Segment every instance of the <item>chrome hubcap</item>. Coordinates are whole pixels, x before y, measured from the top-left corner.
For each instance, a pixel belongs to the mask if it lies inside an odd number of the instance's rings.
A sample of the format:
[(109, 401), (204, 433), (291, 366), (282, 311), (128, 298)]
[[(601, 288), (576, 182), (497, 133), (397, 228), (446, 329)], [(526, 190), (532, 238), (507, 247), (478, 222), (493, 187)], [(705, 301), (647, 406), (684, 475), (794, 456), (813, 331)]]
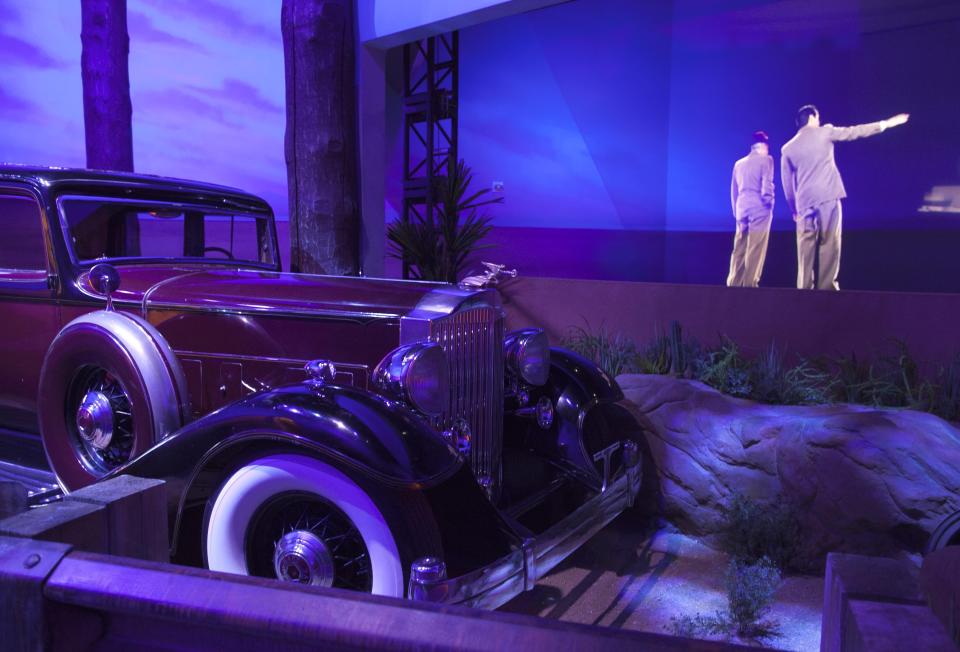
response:
[(335, 575), (335, 568), (332, 554), (322, 539), (312, 532), (303, 530), (294, 530), (284, 535), (276, 544), (274, 556), (274, 568), (277, 578), (283, 581), (326, 587), (332, 586)]
[(112, 407), (108, 398), (105, 394), (99, 391), (89, 391), (84, 397), (77, 411), (76, 418), (77, 429), (81, 437), (97, 450), (105, 450), (110, 444), (113, 436), (114, 422), (114, 416)]

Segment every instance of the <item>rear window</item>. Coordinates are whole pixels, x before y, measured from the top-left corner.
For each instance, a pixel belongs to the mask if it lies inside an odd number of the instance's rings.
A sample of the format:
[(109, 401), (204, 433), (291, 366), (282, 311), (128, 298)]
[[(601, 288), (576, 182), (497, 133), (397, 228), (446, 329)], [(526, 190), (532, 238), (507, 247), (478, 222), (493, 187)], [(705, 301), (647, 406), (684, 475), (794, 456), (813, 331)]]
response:
[(37, 202), (31, 197), (16, 195), (0, 195), (0, 224), (2, 224), (2, 243), (0, 243), (0, 268), (8, 270), (46, 271), (46, 259), (40, 208)]

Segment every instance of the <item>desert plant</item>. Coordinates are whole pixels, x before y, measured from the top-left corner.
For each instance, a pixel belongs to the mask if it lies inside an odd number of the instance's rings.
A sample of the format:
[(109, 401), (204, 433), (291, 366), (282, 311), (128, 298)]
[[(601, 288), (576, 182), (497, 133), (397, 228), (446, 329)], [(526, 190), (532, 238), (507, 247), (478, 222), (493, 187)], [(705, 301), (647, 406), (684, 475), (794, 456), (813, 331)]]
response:
[(572, 327), (567, 337), (562, 341), (562, 345), (576, 352), (595, 363), (609, 375), (615, 377), (623, 373), (633, 373), (639, 371), (647, 373), (638, 367), (638, 357), (636, 346), (633, 341), (619, 333), (612, 334), (607, 331), (606, 327), (602, 324), (596, 333), (591, 332), (588, 323), (586, 327)]
[(490, 217), (478, 212), (481, 207), (503, 201), (502, 197), (484, 198), (490, 190), (486, 188), (470, 193), (473, 176), (470, 167), (461, 160), (448, 166), (448, 175), (440, 186), (438, 204), (433, 214), (394, 222), (388, 226), (387, 235), (391, 247), (390, 254), (409, 263), (411, 276), (423, 280), (455, 282), (463, 275), (469, 256), (476, 251), (491, 246), (480, 243), (491, 232)]
[(775, 344), (772, 344), (755, 359), (753, 366), (753, 397), (760, 401), (768, 403), (779, 403), (784, 393), (784, 385), (785, 367), (782, 354)]
[(714, 616), (705, 616), (700, 614), (672, 617), (667, 629), (674, 635), (690, 638), (700, 638), (721, 635), (727, 638), (733, 635), (758, 642), (781, 635), (777, 620), (767, 618), (782, 579), (780, 572), (772, 562), (763, 558), (754, 562), (731, 559), (725, 573), (725, 586), (728, 604), (726, 610), (717, 612)]
[(720, 349), (704, 351), (693, 363), (692, 370), (695, 378), (716, 389), (732, 396), (745, 397), (749, 396), (752, 391), (748, 366), (741, 356), (737, 345), (729, 338), (723, 337)]
[(855, 354), (849, 356), (835, 359), (834, 363), (837, 370), (836, 377), (835, 396), (838, 401), (848, 403), (854, 403), (877, 406), (899, 404), (897, 387), (888, 378), (888, 374), (878, 371), (877, 366), (857, 359)]
[(925, 408), (944, 419), (954, 421), (960, 418), (960, 355), (956, 355), (949, 364), (939, 370), (937, 376), (937, 383), (925, 383), (921, 389), (921, 395), (926, 398), (925, 403)]
[(764, 618), (769, 612), (781, 581), (780, 571), (770, 560), (763, 558), (753, 563), (731, 559), (725, 575), (725, 580), (728, 602), (726, 617), (731, 629), (741, 636), (760, 639), (776, 635), (778, 628), (777, 622)]
[(802, 358), (797, 365), (787, 370), (783, 378), (783, 384), (781, 390), (780, 403), (788, 405), (808, 405), (830, 403), (836, 381), (834, 374), (819, 367)]
[(712, 635), (725, 635), (729, 633), (729, 623), (722, 612), (718, 612), (715, 616), (705, 616), (697, 613), (693, 616), (686, 615), (671, 617), (668, 629), (672, 635), (687, 638), (699, 638)]
[(640, 373), (664, 375), (670, 373), (672, 365), (672, 343), (670, 337), (658, 332), (649, 343), (638, 351), (637, 360), (637, 366)]
[(723, 545), (734, 559), (751, 563), (764, 559), (770, 560), (780, 569), (802, 570), (804, 565), (800, 549), (801, 533), (796, 510), (780, 497), (768, 503), (754, 501), (740, 494), (734, 494), (724, 511), (725, 521), (723, 532)]

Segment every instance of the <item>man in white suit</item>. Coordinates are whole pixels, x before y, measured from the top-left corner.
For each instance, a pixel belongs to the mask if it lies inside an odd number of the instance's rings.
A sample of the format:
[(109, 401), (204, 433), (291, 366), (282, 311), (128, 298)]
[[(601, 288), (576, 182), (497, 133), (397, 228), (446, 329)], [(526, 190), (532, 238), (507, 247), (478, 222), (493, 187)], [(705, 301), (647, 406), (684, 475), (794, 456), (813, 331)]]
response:
[(742, 286), (757, 287), (762, 273), (768, 242), (774, 202), (774, 162), (769, 154), (768, 135), (761, 130), (753, 134), (753, 143), (748, 155), (738, 160), (734, 165), (731, 183), (731, 204), (736, 223), (734, 245), (727, 282), (728, 286)]
[[(819, 112), (814, 105), (806, 105), (799, 110), (797, 118), (798, 132), (781, 150), (781, 174), (786, 198), (796, 224), (798, 259), (797, 287), (801, 289), (839, 289), (838, 278), (840, 260), (842, 223), (841, 200), (846, 197), (845, 189), (834, 159), (834, 143), (876, 135), (889, 128), (907, 123), (909, 114), (899, 114), (886, 120), (848, 127), (836, 127), (829, 124), (821, 125)], [(816, 279), (814, 275), (814, 260), (818, 256)]]

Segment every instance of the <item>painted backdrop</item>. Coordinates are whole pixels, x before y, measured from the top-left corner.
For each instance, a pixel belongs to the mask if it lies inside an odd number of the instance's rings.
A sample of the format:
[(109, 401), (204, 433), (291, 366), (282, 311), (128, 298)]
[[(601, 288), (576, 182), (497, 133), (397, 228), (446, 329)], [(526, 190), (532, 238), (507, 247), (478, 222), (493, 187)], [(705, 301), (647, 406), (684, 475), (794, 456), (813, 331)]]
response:
[[(730, 167), (747, 149), (751, 131), (765, 128), (776, 146), (792, 136), (795, 108), (808, 101), (818, 104), (826, 120), (844, 124), (875, 120), (905, 110), (914, 116), (909, 126), (838, 148), (838, 160), (851, 196), (845, 205), (844, 257), (840, 279), (844, 287), (960, 291), (960, 217), (917, 213), (924, 196), (934, 185), (960, 185), (960, 89), (955, 63), (960, 60), (960, 4), (950, 0), (578, 0), (470, 28), (461, 33), (461, 154), (474, 167), (478, 184), (503, 183), (505, 204), (494, 207), (496, 249), (487, 255), (519, 267), (524, 274), (677, 282), (722, 283), (733, 226), (728, 199)], [(137, 171), (194, 178), (243, 187), (267, 198), (283, 219), (287, 211), (283, 140), (283, 63), (278, 0), (128, 0), (135, 164)], [(80, 69), (80, 2), (0, 0), (0, 161), (80, 166), (84, 163)], [(791, 285), (796, 270), (792, 226), (780, 190), (764, 285)], [(398, 106), (389, 126), (388, 216), (396, 216), (400, 199)], [(394, 101), (400, 72), (393, 66)]]

